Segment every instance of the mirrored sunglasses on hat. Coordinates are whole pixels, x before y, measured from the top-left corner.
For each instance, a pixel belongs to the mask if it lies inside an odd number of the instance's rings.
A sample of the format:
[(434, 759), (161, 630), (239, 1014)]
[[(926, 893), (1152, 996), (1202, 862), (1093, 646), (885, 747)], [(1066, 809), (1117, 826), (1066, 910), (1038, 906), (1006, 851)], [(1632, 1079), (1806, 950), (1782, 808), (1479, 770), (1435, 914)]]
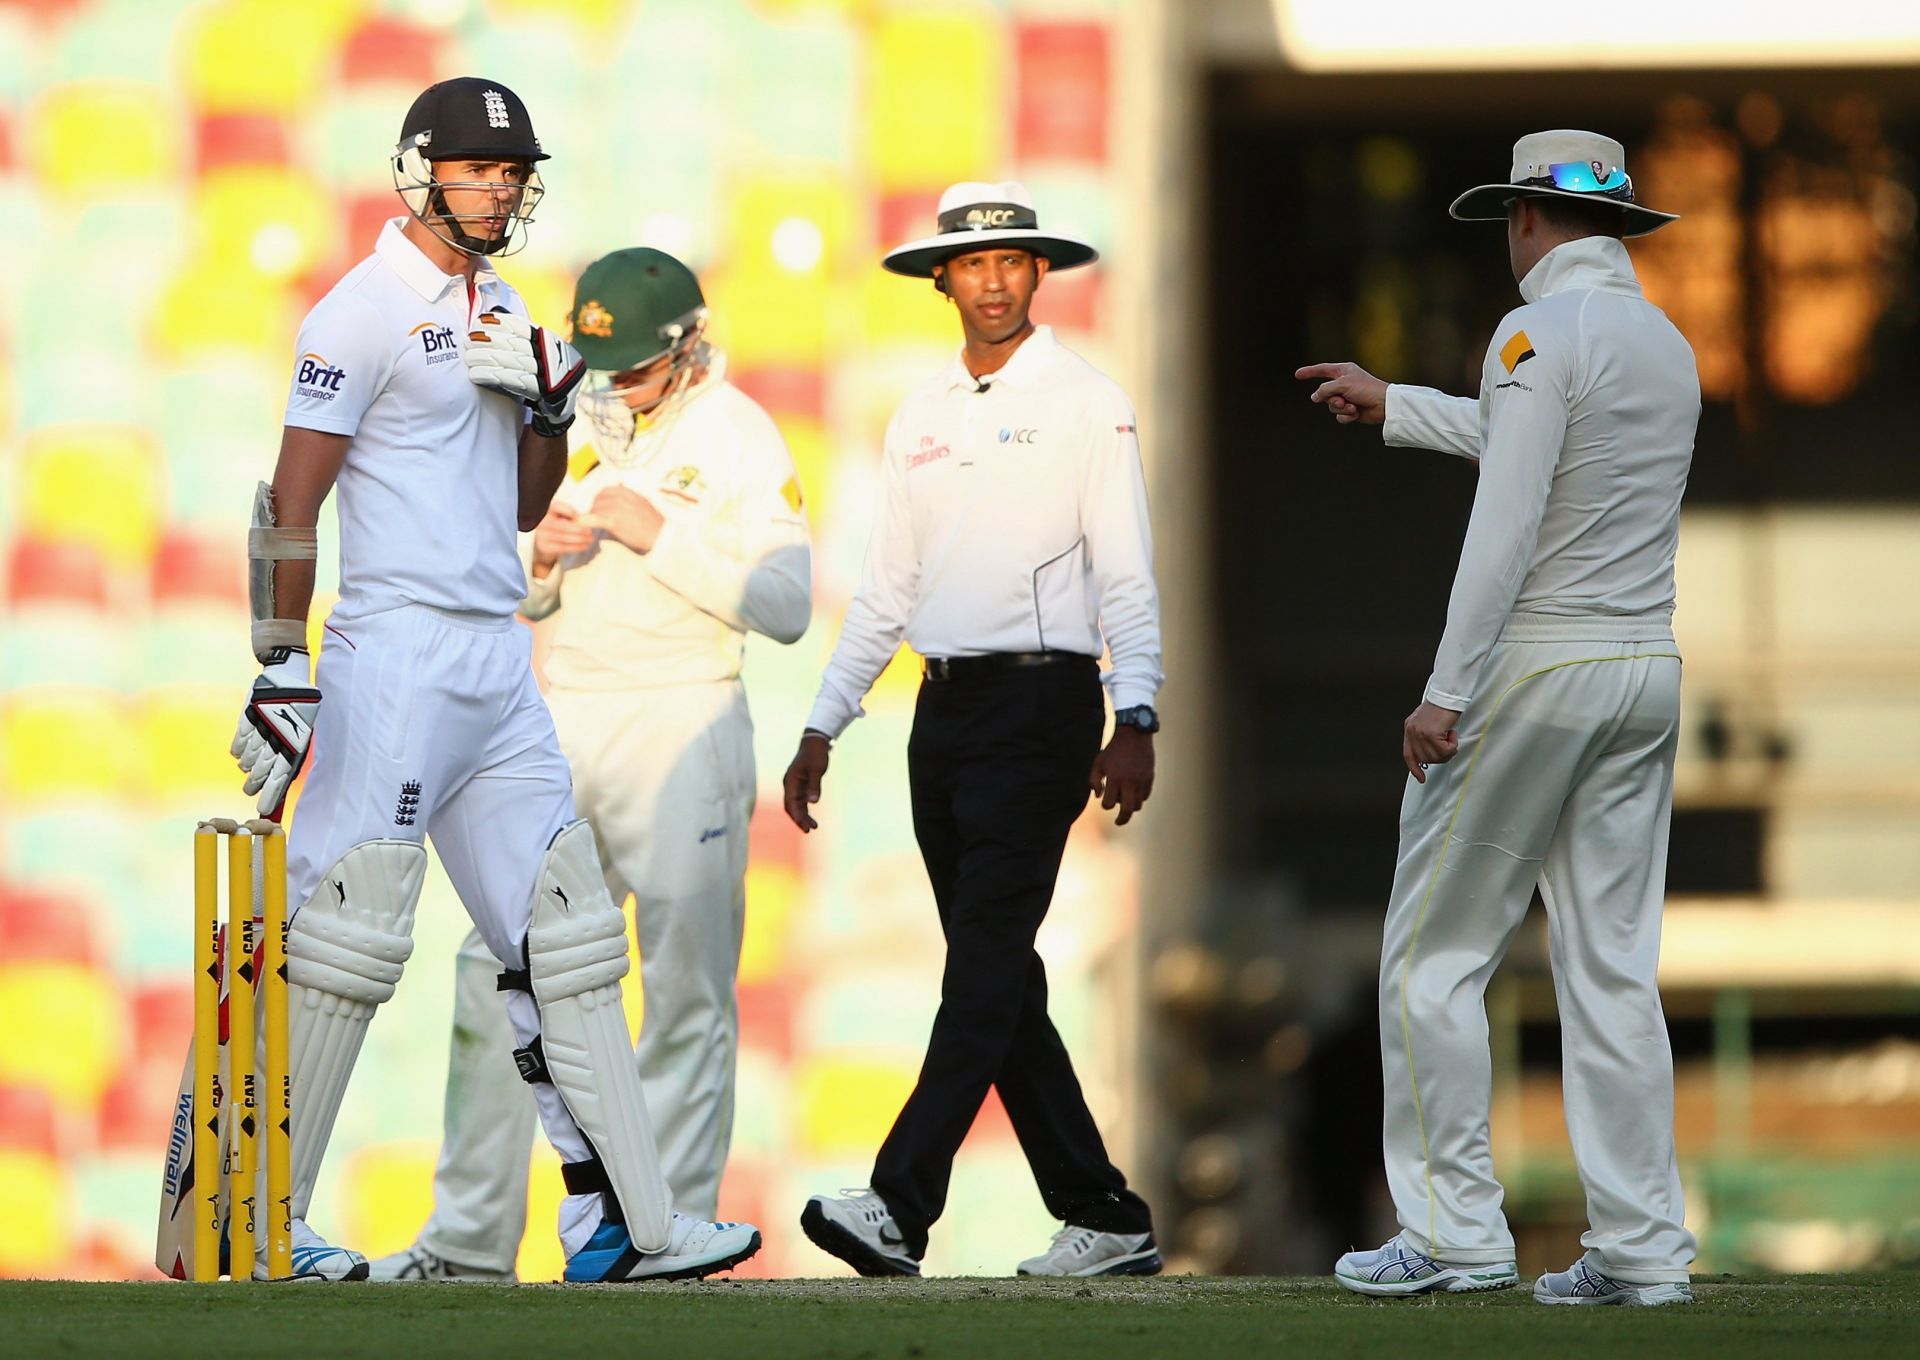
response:
[(1593, 162), (1579, 161), (1551, 164), (1545, 168), (1548, 173), (1515, 182), (1519, 186), (1552, 188), (1571, 193), (1594, 194), (1629, 203), (1635, 202), (1631, 178), (1622, 168), (1614, 167), (1602, 177)]

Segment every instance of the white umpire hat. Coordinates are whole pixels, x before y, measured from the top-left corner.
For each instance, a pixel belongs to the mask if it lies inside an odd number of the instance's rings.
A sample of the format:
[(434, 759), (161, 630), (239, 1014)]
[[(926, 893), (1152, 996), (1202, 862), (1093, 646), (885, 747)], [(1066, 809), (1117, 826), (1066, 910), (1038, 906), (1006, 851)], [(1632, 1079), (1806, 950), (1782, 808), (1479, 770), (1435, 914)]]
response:
[(1587, 131), (1557, 130), (1527, 134), (1515, 143), (1509, 183), (1478, 185), (1455, 198), (1448, 211), (1458, 220), (1504, 220), (1511, 202), (1522, 197), (1555, 197), (1617, 208), (1623, 215), (1623, 236), (1645, 235), (1676, 220), (1679, 215), (1646, 208), (1636, 202), (1631, 177), (1627, 174), (1624, 147), (1615, 139)]
[(1099, 257), (1093, 246), (1073, 236), (1040, 230), (1032, 198), (1022, 183), (1010, 181), (997, 183), (964, 182), (951, 185), (939, 199), (935, 235), (901, 244), (884, 255), (883, 266), (890, 272), (911, 277), (930, 278), (934, 267), (953, 257), (1000, 244), (1014, 245), (1047, 259), (1052, 269), (1067, 269), (1089, 264)]

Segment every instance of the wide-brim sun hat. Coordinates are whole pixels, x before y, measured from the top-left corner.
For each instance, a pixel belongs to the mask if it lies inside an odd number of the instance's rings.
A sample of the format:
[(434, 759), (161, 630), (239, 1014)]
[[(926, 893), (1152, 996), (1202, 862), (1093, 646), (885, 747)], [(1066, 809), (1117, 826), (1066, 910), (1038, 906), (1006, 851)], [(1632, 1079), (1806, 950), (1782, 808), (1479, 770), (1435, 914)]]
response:
[(1524, 197), (1562, 198), (1620, 210), (1623, 217), (1623, 236), (1642, 236), (1677, 220), (1678, 215), (1648, 208), (1636, 202), (1622, 144), (1613, 138), (1581, 130), (1554, 130), (1528, 134), (1515, 142), (1509, 182), (1480, 185), (1463, 192), (1450, 204), (1449, 215), (1458, 220), (1505, 220), (1511, 202)]
[(1011, 181), (998, 183), (964, 182), (951, 185), (940, 197), (936, 217), (936, 234), (896, 246), (881, 261), (888, 271), (908, 277), (930, 278), (934, 267), (954, 257), (1002, 244), (1013, 245), (1047, 259), (1052, 270), (1080, 267), (1098, 260), (1098, 251), (1089, 243), (1068, 234), (1040, 230), (1031, 196), (1023, 184)]

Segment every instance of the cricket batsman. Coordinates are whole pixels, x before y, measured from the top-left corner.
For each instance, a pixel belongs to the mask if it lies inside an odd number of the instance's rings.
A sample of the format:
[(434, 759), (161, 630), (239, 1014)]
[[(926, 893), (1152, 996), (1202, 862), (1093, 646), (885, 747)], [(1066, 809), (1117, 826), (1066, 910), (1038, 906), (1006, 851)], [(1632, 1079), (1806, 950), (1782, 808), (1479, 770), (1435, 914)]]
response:
[(1385, 440), (1479, 459), (1479, 481), (1433, 673), (1402, 729), (1406, 784), (1397, 869), (1385, 923), (1379, 999), (1385, 1099), (1384, 1158), (1401, 1232), (1379, 1249), (1342, 1255), (1335, 1279), (1357, 1294), (1392, 1296), (1505, 1288), (1519, 1280), (1488, 1137), (1491, 1076), (1483, 993), (1538, 888), (1546, 906), (1562, 1035), (1565, 1117), (1591, 1220), (1581, 1259), (1534, 1282), (1534, 1299), (1551, 1305), (1688, 1304), (1695, 1239), (1686, 1227), (1674, 1146), (1671, 1052), (1656, 982), (1682, 666), (1672, 631), (1678, 525), (1701, 405), (1694, 355), (1679, 331), (1644, 296), (1623, 241), (1676, 220), (1637, 202), (1619, 142), (1587, 132), (1552, 130), (1518, 140), (1508, 182), (1473, 187), (1450, 206), (1455, 219), (1506, 221), (1511, 263), (1524, 303), (1500, 323), (1486, 352), (1479, 401), (1383, 382), (1348, 363), (1299, 369), (1340, 422), (1382, 424)]
[[(607, 895), (592, 830), (575, 815), (567, 766), (530, 670), (530, 639), (512, 618), (525, 589), (515, 532), (538, 525), (562, 476), (584, 362), (571, 346), (536, 324), (489, 260), (518, 246), (542, 192), (537, 166), (546, 159), (521, 99), (501, 83), (466, 76), (429, 86), (409, 108), (391, 164), (405, 212), (303, 322), (275, 477), (257, 493), (251, 535), (255, 651), (264, 669), (248, 696), (232, 748), (262, 814), (277, 817), (311, 747), (315, 759), (289, 842), (289, 950), (293, 1266), (296, 1279), (366, 1279), (365, 1257), (326, 1242), (304, 1222), (328, 1139), (373, 1011), (392, 994), (409, 954), (429, 835), (498, 972), (518, 1062), (567, 1177), (559, 1224), (568, 1280), (594, 1282), (703, 1276), (751, 1256), (761, 1239), (750, 1225), (713, 1224), (675, 1213), (628, 1048), (619, 981), (628, 968), (623, 916)], [(317, 513), (337, 483), (341, 585), (316, 675), (306, 653)], [(171, 1228), (191, 1226), (163, 1205), (162, 1269)]]
[[(793, 643), (807, 630), (811, 611), (811, 547), (794, 464), (772, 418), (726, 379), (724, 354), (706, 340), (707, 306), (694, 273), (662, 251), (631, 247), (594, 262), (579, 279), (571, 319), (574, 341), (589, 369), (568, 477), (531, 539), (527, 617), (553, 618), (547, 695), (563, 752), (572, 766), (577, 807), (595, 830), (610, 901), (634, 897), (643, 976), (644, 1024), (632, 1054), (675, 1205), (713, 1218), (732, 1128), (738, 1022), (734, 990), (744, 922), (748, 825), (756, 797), (751, 720), (739, 672), (749, 631)], [(477, 930), (460, 951), (444, 1142), (435, 1182), (435, 1211), (412, 1247), (372, 1262), (373, 1279), (511, 1279), (525, 1223), (534, 1110), (511, 1069), (512, 1032), (494, 985), (495, 964)]]

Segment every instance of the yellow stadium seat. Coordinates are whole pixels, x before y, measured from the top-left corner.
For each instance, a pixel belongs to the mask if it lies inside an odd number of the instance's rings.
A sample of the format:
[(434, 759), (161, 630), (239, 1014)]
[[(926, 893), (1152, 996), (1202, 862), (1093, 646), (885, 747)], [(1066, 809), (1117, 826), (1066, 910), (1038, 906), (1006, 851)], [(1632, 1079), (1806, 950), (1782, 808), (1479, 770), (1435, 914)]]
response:
[(0, 1083), (37, 1086), (47, 1090), (65, 1116), (90, 1119), (123, 1064), (127, 1030), (121, 993), (110, 974), (84, 964), (53, 961), (24, 961), (14, 964), (0, 963), (0, 1033), (42, 1036), (40, 1041), (0, 1045)]
[(30, 110), (25, 135), (25, 157), (40, 184), (55, 193), (88, 197), (120, 196), (131, 186), (157, 186), (177, 177), (182, 156), (179, 118), (164, 89), (126, 81), (103, 80), (51, 85)]
[(241, 349), (263, 357), (280, 357), (290, 364), (298, 318), (294, 313), (291, 295), (273, 278), (249, 268), (225, 268), (209, 257), (203, 257), (181, 270), (167, 283), (155, 311), (153, 340), (165, 358), (180, 360), (211, 351)]
[(834, 300), (826, 272), (794, 273), (770, 264), (748, 265), (715, 271), (706, 282), (705, 291), (712, 309), (723, 321), (723, 341), (731, 362), (744, 368), (762, 365), (819, 366), (825, 362)]
[(558, 1157), (543, 1138), (536, 1141), (531, 1167), (528, 1200), (529, 1231), (524, 1235), (516, 1264), (516, 1273), (522, 1282), (550, 1282), (560, 1280), (566, 1263), (557, 1236), (553, 1229), (565, 1191)]
[(239, 690), (232, 686), (207, 685), (203, 686), (172, 686), (147, 692), (138, 702), (140, 769), (144, 789), (155, 799), (174, 800), (197, 794), (210, 798), (231, 797), (236, 787), (236, 769), (229, 751), (238, 709)]
[(365, 0), (300, 0), (292, 5), (279, 0), (223, 0), (202, 10), (186, 26), (186, 82), (196, 113), (266, 112), (294, 118), (308, 113), (318, 101), (338, 49), (367, 6)]
[(633, 7), (630, 0), (492, 0), (488, 10), (496, 20), (526, 19), (542, 21), (569, 20), (581, 28), (606, 33)]
[(917, 1065), (860, 1059), (815, 1058), (804, 1061), (798, 1074), (800, 1151), (803, 1155), (825, 1157), (870, 1151), (884, 1139), (914, 1083)]
[(788, 934), (793, 916), (801, 904), (806, 882), (796, 866), (781, 864), (754, 864), (750, 859), (746, 877), (747, 908), (737, 980), (745, 986), (777, 981), (788, 967)]
[(66, 797), (106, 797), (123, 793), (125, 779), (127, 724), (120, 696), (107, 691), (69, 688), (55, 691), (31, 690), (12, 694), (0, 708), (0, 800), (16, 808), (32, 806), (41, 801)]
[(1007, 102), (1004, 83), (1009, 67), (1003, 20), (989, 8), (969, 3), (926, 3), (887, 12), (873, 26), (870, 53), (870, 94), (864, 118), (870, 137), (870, 157), (883, 192), (932, 187), (937, 189), (957, 180), (999, 180), (997, 168), (1004, 140), (1001, 112)]
[(25, 442), (19, 514), (24, 530), (41, 539), (92, 544), (118, 570), (145, 570), (153, 555), (165, 516), (163, 501), (163, 464), (157, 447), (147, 432), (123, 426), (78, 423), (47, 426), (30, 434)]
[(233, 165), (212, 171), (200, 180), (195, 191), (196, 222), (201, 256), (217, 268), (250, 270), (274, 279), (295, 278), (313, 269), (337, 244), (340, 222), (334, 203), (312, 176), (292, 167), (265, 165)]
[[(846, 260), (859, 228), (859, 210), (848, 184), (833, 176), (760, 173), (731, 187), (726, 257), (738, 267), (756, 271), (778, 268), (794, 272), (829, 271)], [(807, 267), (800, 267), (811, 256), (815, 262)], [(863, 260), (860, 267), (870, 267), (871, 262)], [(807, 246), (817, 246), (817, 256)]]
[(401, 1250), (411, 1244), (433, 1208), (432, 1183), (438, 1148), (431, 1140), (397, 1140), (363, 1145), (349, 1158), (343, 1175), (334, 1180), (336, 1193), (344, 1197), (345, 1226), (341, 1237), (371, 1257)]
[(805, 511), (816, 533), (829, 521), (832, 487), (831, 470), (833, 450), (824, 426), (818, 421), (799, 415), (780, 415), (775, 419), (792, 457)]
[(896, 276), (875, 267), (858, 278), (865, 339), (870, 346), (922, 345), (943, 349), (949, 356), (958, 346), (961, 336), (951, 308), (934, 291), (929, 282)]
[(68, 1177), (58, 1162), (44, 1153), (0, 1146), (0, 1184), (6, 1185), (5, 1231), (0, 1233), (0, 1277), (50, 1277), (60, 1275), (72, 1256), (74, 1218)]

